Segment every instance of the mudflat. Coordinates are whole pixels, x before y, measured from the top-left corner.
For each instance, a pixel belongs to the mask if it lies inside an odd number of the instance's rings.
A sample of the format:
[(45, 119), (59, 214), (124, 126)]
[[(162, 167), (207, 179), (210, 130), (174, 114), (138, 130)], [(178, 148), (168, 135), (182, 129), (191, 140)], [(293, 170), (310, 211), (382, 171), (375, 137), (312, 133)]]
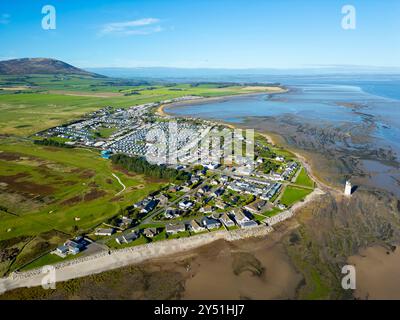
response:
[(398, 248), (393, 251), (381, 246), (374, 246), (361, 250), (358, 255), (349, 257), (349, 264), (355, 265), (356, 271), (356, 290), (354, 296), (360, 299), (400, 299), (400, 251)]
[[(294, 268), (285, 254), (283, 246), (277, 243), (273, 244), (267, 239), (261, 240), (253, 240), (247, 243), (247, 245), (240, 247), (222, 245), (217, 252), (211, 244), (207, 249), (214, 254), (200, 254), (194, 259), (190, 265), (190, 271), (191, 275), (187, 278), (183, 295), (183, 299), (287, 299), (291, 299), (295, 297), (297, 287), (302, 279), (302, 277)], [(256, 247), (252, 251), (250, 248), (250, 243)]]

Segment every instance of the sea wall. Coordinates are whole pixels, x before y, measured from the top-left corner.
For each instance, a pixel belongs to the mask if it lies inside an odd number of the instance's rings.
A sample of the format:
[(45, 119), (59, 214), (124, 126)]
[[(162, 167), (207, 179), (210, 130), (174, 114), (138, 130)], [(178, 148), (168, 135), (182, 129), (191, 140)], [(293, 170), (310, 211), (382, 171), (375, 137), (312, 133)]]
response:
[[(183, 238), (167, 240), (116, 250), (110, 252), (106, 251), (91, 255), (58, 263), (53, 265), (57, 271), (62, 271), (75, 265), (79, 270), (79, 265), (85, 264), (91, 262), (108, 260), (111, 262), (116, 261), (115, 267), (119, 267), (127, 265), (140, 263), (153, 258), (158, 258), (194, 249), (218, 240), (235, 241), (246, 238), (266, 236), (273, 231), (273, 227), (263, 225), (246, 229), (241, 229), (230, 231), (218, 231), (197, 235), (187, 238)], [(10, 274), (10, 278), (14, 280), (28, 279), (43, 274), (42, 267), (24, 272), (15, 272)], [(110, 265), (108, 269), (114, 269)], [(95, 273), (95, 266), (92, 271)]]
[[(272, 226), (287, 219), (293, 217), (297, 210), (315, 198), (325, 193), (325, 192), (317, 188), (302, 201), (297, 203), (290, 209), (265, 220), (265, 224), (256, 227), (240, 229), (229, 231), (224, 230), (206, 233), (184, 238), (166, 240), (132, 247), (116, 250), (110, 252), (106, 251), (91, 255), (58, 263), (53, 265), (56, 271), (56, 282), (61, 282), (76, 278), (83, 277), (111, 270), (130, 265), (138, 264), (153, 259), (157, 259), (192, 250), (219, 240), (232, 241), (237, 241), (242, 239), (266, 236), (275, 230)], [(39, 268), (24, 272), (14, 272), (7, 278), (0, 278), (0, 293), (17, 288), (37, 286), (41, 285), (43, 279), (49, 271)]]

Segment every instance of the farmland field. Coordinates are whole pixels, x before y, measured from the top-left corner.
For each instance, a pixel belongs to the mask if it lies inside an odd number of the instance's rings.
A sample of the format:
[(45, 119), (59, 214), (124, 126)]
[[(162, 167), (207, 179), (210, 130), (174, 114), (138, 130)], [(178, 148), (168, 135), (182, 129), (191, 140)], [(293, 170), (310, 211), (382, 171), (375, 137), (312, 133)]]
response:
[[(8, 134), (26, 136), (80, 117), (84, 114), (107, 106), (120, 107), (124, 108), (145, 103), (165, 100), (188, 95), (196, 95), (210, 97), (252, 92), (251, 88), (239, 86), (220, 87), (212, 84), (202, 84), (194, 86), (189, 84), (167, 85), (144, 85), (139, 83), (132, 86), (125, 85), (125, 81), (99, 79), (71, 76), (66, 77), (54, 76), (0, 76), (0, 109), (2, 113), (0, 120), (0, 134)], [(3, 86), (6, 90), (1, 90)]]

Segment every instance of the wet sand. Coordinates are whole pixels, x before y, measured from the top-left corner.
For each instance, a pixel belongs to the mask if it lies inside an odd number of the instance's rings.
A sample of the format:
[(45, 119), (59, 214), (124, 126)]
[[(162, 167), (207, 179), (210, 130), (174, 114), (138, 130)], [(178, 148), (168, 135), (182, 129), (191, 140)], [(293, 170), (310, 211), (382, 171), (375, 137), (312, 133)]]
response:
[(381, 246), (374, 246), (360, 251), (359, 255), (353, 256), (349, 258), (348, 262), (356, 267), (356, 289), (354, 296), (359, 299), (400, 299), (400, 251), (398, 248), (393, 252)]
[[(295, 270), (287, 258), (281, 245), (271, 246), (265, 245), (263, 248), (254, 252), (244, 251), (225, 251), (221, 252), (215, 257), (200, 257), (195, 260), (193, 268), (195, 269), (194, 275), (186, 281), (185, 289), (183, 299), (200, 299), (204, 300), (225, 299), (293, 299), (295, 296), (296, 289), (302, 278)], [(241, 263), (248, 264), (240, 274), (235, 274), (234, 266)], [(254, 268), (253, 263), (259, 264), (262, 269), (261, 274), (257, 274), (252, 268)]]
[(59, 300), (82, 299), (193, 299), (209, 300), (214, 299), (290, 299), (295, 298), (296, 290), (303, 278), (293, 267), (285, 253), (284, 246), (280, 244), (282, 236), (293, 228), (293, 222), (285, 222), (279, 233), (263, 238), (231, 242), (220, 240), (196, 249), (167, 257), (155, 259), (139, 265), (127, 267), (65, 282), (57, 283), (56, 290), (45, 290), (40, 287), (15, 289), (0, 296), (0, 300), (5, 299), (55, 299)]
[(222, 102), (234, 99), (242, 99), (247, 97), (255, 96), (259, 96), (260, 94), (269, 95), (275, 95), (279, 94), (288, 93), (289, 89), (282, 87), (262, 87), (263, 89), (254, 90), (254, 92), (240, 93), (240, 92), (236, 94), (230, 95), (211, 97), (203, 97), (198, 99), (188, 100), (181, 101), (162, 105), (160, 105), (156, 111), (157, 114), (161, 116), (169, 116), (165, 109), (166, 108), (168, 109), (180, 107), (184, 107), (190, 105), (207, 104), (213, 102)]

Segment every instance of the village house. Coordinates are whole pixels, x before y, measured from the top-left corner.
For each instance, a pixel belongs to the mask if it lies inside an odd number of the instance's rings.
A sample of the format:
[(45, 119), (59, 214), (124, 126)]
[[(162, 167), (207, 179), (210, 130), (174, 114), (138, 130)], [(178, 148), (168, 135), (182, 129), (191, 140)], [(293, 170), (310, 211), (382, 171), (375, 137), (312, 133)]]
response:
[(297, 167), (298, 169), (298, 164), (296, 162), (292, 162), (288, 164), (282, 176), (284, 179), (288, 179), (295, 171), (296, 173)]
[(55, 252), (58, 256), (63, 257), (65, 257), (68, 253), (69, 250), (67, 246), (63, 245), (62, 245), (58, 247), (57, 248)]
[(120, 244), (120, 245), (129, 243), (137, 239), (140, 236), (135, 232), (129, 232), (131, 233), (127, 233), (120, 236), (115, 239), (118, 244)]
[(220, 221), (227, 227), (231, 227), (235, 225), (234, 221), (229, 217), (227, 213), (223, 213), (220, 218)]
[(287, 207), (286, 206), (282, 204), (279, 204), (277, 205), (278, 209), (283, 210), (287, 209)]
[(217, 180), (213, 179), (210, 183), (210, 184), (215, 186), (219, 185), (219, 182)]
[(142, 213), (148, 213), (155, 209), (158, 203), (157, 200), (156, 200), (153, 199), (146, 203), (146, 205), (139, 211)]
[(218, 199), (215, 203), (215, 207), (219, 208), (220, 209), (224, 210), (229, 206), (226, 203)]
[(199, 222), (195, 220), (191, 220), (188, 226), (190, 231), (196, 232), (194, 233), (200, 232), (205, 230), (205, 228), (199, 224)]
[(259, 199), (245, 206), (244, 209), (252, 213), (254, 213), (256, 214), (264, 212), (270, 209), (270, 206), (269, 206), (267, 201)]
[(55, 252), (58, 256), (64, 257), (69, 254), (75, 255), (84, 250), (86, 246), (89, 243), (82, 237), (77, 237), (73, 240), (67, 240), (64, 244), (64, 245), (58, 247)]
[(219, 163), (206, 163), (202, 164), (204, 168), (208, 169), (213, 170), (217, 169), (220, 165)]
[(165, 218), (170, 219), (178, 218), (180, 215), (180, 211), (178, 209), (172, 208), (167, 208), (164, 214)]
[(191, 189), (189, 186), (183, 185), (181, 191), (184, 192), (189, 192)]
[(114, 232), (115, 230), (112, 228), (100, 228), (96, 229), (94, 234), (97, 236), (111, 236)]
[(233, 216), (237, 224), (240, 225), (244, 223), (245, 222), (251, 220), (242, 212), (244, 211), (240, 208), (233, 208), (231, 211), (231, 213)]
[(158, 200), (161, 205), (166, 205), (168, 203), (169, 199), (170, 198), (166, 195), (162, 193), (154, 198), (157, 200)]
[(190, 181), (192, 185), (197, 185), (200, 181), (200, 177), (196, 176), (192, 176), (192, 177)]
[(179, 192), (180, 191), (182, 187), (180, 186), (171, 186), (168, 190), (168, 192), (173, 193)]
[(282, 186), (282, 184), (278, 183), (274, 183), (274, 184), (261, 194), (260, 198), (263, 200), (269, 201), (274, 195), (278, 193)]
[(185, 229), (185, 225), (180, 223), (181, 224), (167, 224), (166, 227), (166, 233), (170, 235), (180, 233), (178, 232), (183, 232), (187, 229)]
[(210, 186), (206, 185), (204, 186), (200, 188), (199, 187), (198, 193), (203, 194), (204, 194), (211, 190)]
[(236, 169), (236, 173), (240, 175), (244, 175), (248, 176), (253, 172), (253, 168), (250, 166), (241, 166)]
[(221, 188), (217, 188), (213, 193), (214, 196), (216, 197), (220, 197), (224, 192), (225, 191), (223, 187), (219, 187)]
[(179, 202), (178, 207), (179, 205), (179, 208), (183, 210), (187, 210), (194, 206), (194, 203), (192, 201), (186, 200), (182, 200), (184, 201)]
[(209, 214), (213, 212), (214, 211), (212, 206), (208, 205), (205, 206), (200, 209), (200, 212), (207, 214)]
[(158, 229), (156, 228), (148, 228), (143, 231), (143, 233), (144, 235), (149, 238), (153, 238), (154, 236), (158, 234)]
[(243, 228), (248, 228), (258, 226), (257, 222), (253, 220), (248, 220), (250, 221), (245, 221), (241, 224), (239, 225)]
[(121, 218), (117, 220), (117, 226), (121, 228), (128, 228), (132, 223), (133, 221), (134, 220), (125, 216), (122, 216)]
[(217, 220), (213, 218), (207, 217), (203, 217), (205, 218), (202, 218), (201, 222), (204, 227), (210, 230), (211, 229), (215, 229), (220, 227), (221, 225), (221, 223)]

